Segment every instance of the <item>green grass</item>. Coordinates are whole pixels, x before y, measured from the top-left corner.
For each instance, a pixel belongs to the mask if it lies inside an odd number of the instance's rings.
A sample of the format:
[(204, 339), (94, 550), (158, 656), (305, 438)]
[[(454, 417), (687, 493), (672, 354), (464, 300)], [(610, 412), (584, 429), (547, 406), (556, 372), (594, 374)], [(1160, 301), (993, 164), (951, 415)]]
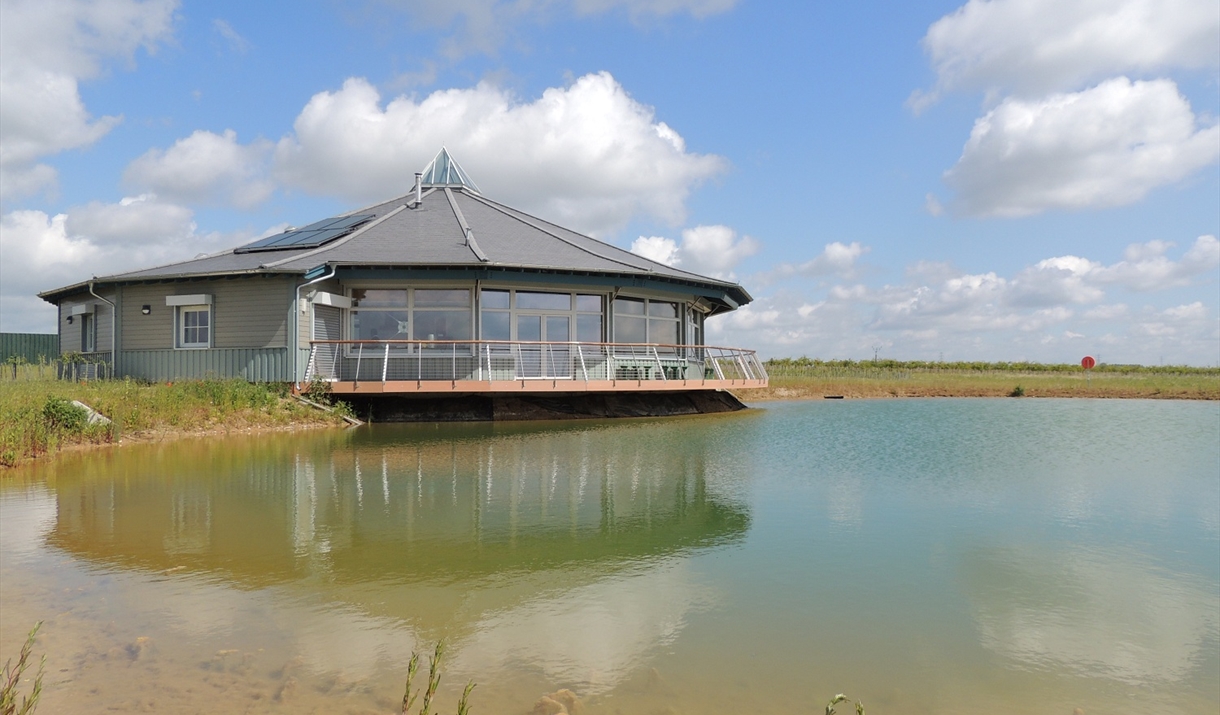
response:
[[(290, 399), (286, 385), (215, 379), (161, 383), (121, 380), (74, 382), (55, 380), (47, 370), (40, 375), (37, 366), (19, 366), (17, 379), (13, 379), (11, 368), (0, 378), (0, 466), (7, 467), (72, 445), (109, 443), (122, 438), (139, 438), (159, 434), (292, 426), (299, 424), (340, 424), (338, 418)], [(71, 405), (72, 400), (80, 401), (113, 421), (109, 424), (87, 424), (84, 413)]]
[(1101, 365), (1087, 373), (1078, 365), (1053, 365), (1033, 363), (939, 363), (887, 361), (826, 361), (801, 358), (772, 360), (765, 362), (770, 378), (770, 388), (743, 392), (745, 400), (788, 399), (841, 395), (849, 397), (1014, 396), (1041, 397), (1080, 397), (1220, 399), (1220, 368), (1197, 368), (1181, 366), (1137, 366)]
[[(948, 362), (881, 360), (827, 360), (802, 357), (798, 358), (772, 358), (764, 363), (771, 376), (784, 375), (799, 376), (840, 371), (892, 372), (999, 373), (1044, 374), (1050, 373), (1069, 374), (1081, 374), (1085, 372), (1078, 363), (997, 362), (967, 361)], [(1100, 363), (1092, 370), (1092, 374), (1205, 376), (1220, 377), (1220, 367), (1194, 367), (1182, 365), (1156, 366), (1114, 364)]]

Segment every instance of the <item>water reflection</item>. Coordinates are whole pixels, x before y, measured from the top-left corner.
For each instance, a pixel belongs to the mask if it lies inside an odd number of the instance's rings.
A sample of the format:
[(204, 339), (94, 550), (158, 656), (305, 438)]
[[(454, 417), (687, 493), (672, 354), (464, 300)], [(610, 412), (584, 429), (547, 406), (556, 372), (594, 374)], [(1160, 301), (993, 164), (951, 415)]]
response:
[(182, 578), (199, 577), (248, 589), (274, 588), (294, 599), (322, 599), (327, 613), (305, 629), (323, 643), (366, 631), (372, 639), (347, 649), (332, 642), (325, 652), (374, 652), (385, 646), (385, 630), (408, 625), (413, 639), (446, 638), (461, 643), (457, 664), (484, 674), (512, 660), (533, 663), (553, 679), (595, 690), (612, 686), (645, 652), (671, 640), (689, 613), (710, 603), (710, 590), (693, 581), (682, 557), (691, 551), (741, 541), (751, 523), (748, 509), (710, 484), (705, 462), (712, 449), (696, 431), (659, 427), (616, 434), (617, 427), (447, 430), (443, 438), (425, 428), (402, 426), (350, 433), (327, 444), (305, 441), (287, 449), (258, 440), (216, 448), (204, 442), (150, 456), (133, 451), (129, 462), (97, 472), (61, 470), (55, 480), (56, 519), (45, 542), (96, 564)]
[(983, 646), (1029, 668), (1104, 677), (1135, 685), (1181, 682), (1196, 674), (1209, 640), (1214, 645), (1220, 623), (1215, 594), (1195, 579), (1159, 568), (1137, 553), (1111, 549), (1009, 547), (974, 551), (965, 555), (964, 574)]
[(1220, 701), (1220, 408), (1213, 404), (1033, 400), (795, 402), (723, 417), (554, 425), (420, 425), (167, 443), (75, 454), (28, 468), (0, 486), (0, 652), (17, 652), (29, 623), (45, 618), (44, 643), (61, 678), (46, 690), (50, 711), (392, 712), (408, 655), (445, 637), (453, 657), (440, 696), (450, 706), (467, 677), (477, 679), (476, 712), (521, 715), (545, 692), (569, 686), (583, 696), (586, 715), (638, 712), (805, 712), (829, 694), (846, 690), (888, 714), (1022, 712), (1215, 712)]

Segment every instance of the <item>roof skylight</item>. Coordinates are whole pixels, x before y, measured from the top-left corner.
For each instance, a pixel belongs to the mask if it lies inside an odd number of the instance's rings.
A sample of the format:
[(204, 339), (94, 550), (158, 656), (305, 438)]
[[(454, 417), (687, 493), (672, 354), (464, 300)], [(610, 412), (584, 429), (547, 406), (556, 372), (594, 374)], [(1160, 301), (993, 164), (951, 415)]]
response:
[(479, 193), (478, 188), (466, 173), (443, 147), (430, 164), (424, 169), (421, 182), (423, 186), (463, 186)]

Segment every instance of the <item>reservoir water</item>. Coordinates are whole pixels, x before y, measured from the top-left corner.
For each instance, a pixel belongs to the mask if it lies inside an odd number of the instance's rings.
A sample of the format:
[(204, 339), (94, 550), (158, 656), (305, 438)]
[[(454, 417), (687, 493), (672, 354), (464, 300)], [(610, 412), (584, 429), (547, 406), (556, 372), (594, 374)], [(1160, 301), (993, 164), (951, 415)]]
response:
[(72, 453), (7, 474), (0, 496), (0, 660), (14, 657), (30, 625), (45, 620), (37, 650), (49, 655), (42, 708), (53, 713), (397, 713), (408, 657), (444, 638), (448, 648), (439, 712), (452, 714), (462, 684), (475, 679), (474, 714), (528, 714), (542, 694), (570, 688), (586, 713), (820, 713), (835, 692), (863, 700), (870, 715), (941, 713), (1215, 713), (1220, 711), (1220, 404), (1170, 401), (937, 399), (780, 403), (726, 416), (562, 423), (406, 425), (187, 440)]

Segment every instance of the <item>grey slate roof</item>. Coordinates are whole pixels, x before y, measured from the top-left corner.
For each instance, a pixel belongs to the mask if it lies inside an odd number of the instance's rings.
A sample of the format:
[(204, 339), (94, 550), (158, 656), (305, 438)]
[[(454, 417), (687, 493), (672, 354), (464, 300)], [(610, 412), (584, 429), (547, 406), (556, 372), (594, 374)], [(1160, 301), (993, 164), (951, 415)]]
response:
[[(352, 267), (421, 267), (529, 269), (648, 278), (721, 290), (740, 306), (753, 299), (737, 284), (694, 274), (661, 264), (600, 241), (563, 228), (485, 198), (466, 186), (451, 186), (426, 189), (417, 205), (414, 193), (349, 213), (372, 214), (375, 218), (350, 234), (318, 248), (238, 253), (231, 250), (176, 263), (93, 279), (96, 284), (138, 282), (248, 274), (286, 273), (303, 274), (319, 266)], [(86, 282), (40, 293), (43, 298), (53, 302), (57, 297), (78, 291)], [(468, 242), (462, 219), (472, 235)]]

